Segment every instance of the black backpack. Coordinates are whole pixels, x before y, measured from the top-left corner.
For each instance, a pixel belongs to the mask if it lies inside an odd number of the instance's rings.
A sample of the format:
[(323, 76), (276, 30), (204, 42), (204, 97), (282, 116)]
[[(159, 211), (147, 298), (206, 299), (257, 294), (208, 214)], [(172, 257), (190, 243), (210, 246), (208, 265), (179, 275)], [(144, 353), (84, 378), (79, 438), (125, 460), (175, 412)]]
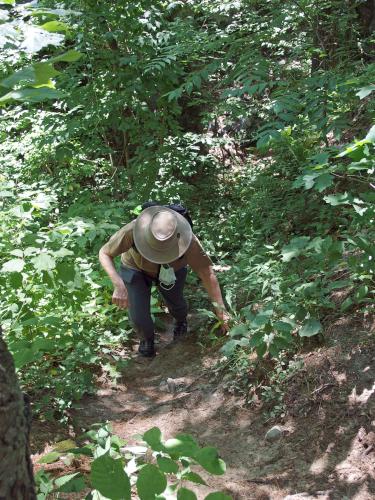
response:
[(152, 206), (162, 206), (171, 209), (175, 211), (184, 217), (189, 223), (192, 229), (193, 227), (193, 223), (188, 210), (187, 209), (187, 208), (180, 204), (176, 203), (164, 205), (154, 201), (148, 201), (142, 204), (142, 211), (147, 208), (148, 208)]

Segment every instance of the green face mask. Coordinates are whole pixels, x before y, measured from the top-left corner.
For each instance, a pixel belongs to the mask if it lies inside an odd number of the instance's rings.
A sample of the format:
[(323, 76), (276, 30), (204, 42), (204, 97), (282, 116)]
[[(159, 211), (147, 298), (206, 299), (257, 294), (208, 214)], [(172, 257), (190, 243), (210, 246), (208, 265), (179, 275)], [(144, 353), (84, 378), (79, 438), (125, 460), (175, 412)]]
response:
[(176, 280), (174, 269), (167, 264), (162, 264), (160, 268), (159, 275), (159, 282), (162, 289), (168, 290), (172, 289), (175, 284)]

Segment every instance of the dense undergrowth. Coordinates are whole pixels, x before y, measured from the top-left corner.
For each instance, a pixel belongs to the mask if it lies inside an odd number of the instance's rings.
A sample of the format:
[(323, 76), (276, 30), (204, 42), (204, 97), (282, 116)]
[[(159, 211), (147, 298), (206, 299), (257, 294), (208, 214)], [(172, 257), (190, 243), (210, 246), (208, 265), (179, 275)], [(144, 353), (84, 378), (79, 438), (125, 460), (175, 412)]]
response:
[[(82, 394), (95, 389), (95, 377), (103, 371), (115, 380), (127, 362), (115, 353), (130, 337), (127, 315), (110, 305), (111, 286), (96, 262), (98, 249), (115, 230), (135, 216), (136, 207), (147, 198), (168, 202), (180, 200), (190, 209), (197, 233), (215, 262), (228, 270), (219, 274), (234, 324), (222, 348), (222, 364), (248, 391), (249, 370), (264, 357), (289, 360), (307, 337), (324, 334), (324, 323), (332, 316), (374, 306), (374, 192), (375, 144), (373, 84), (375, 69), (371, 53), (375, 39), (362, 12), (369, 2), (326, 2), (232, 1), (209, 2), (203, 1), (112, 3), (105, 8), (97, 1), (66, 1), (62, 9), (53, 1), (42, 1), (30, 12), (27, 5), (15, 7), (5, 1), (0, 29), (7, 25), (6, 14), (18, 27), (16, 32), (0, 30), (3, 51), (0, 61), (2, 102), (0, 130), (1, 174), (1, 319), (24, 386), (31, 394), (35, 410), (45, 417), (68, 418), (70, 407)], [(34, 48), (27, 47), (26, 27), (32, 24), (42, 26), (45, 34), (40, 41), (35, 33)], [(341, 301), (331, 299), (334, 290), (342, 290)], [(258, 361), (248, 355), (255, 350)]]

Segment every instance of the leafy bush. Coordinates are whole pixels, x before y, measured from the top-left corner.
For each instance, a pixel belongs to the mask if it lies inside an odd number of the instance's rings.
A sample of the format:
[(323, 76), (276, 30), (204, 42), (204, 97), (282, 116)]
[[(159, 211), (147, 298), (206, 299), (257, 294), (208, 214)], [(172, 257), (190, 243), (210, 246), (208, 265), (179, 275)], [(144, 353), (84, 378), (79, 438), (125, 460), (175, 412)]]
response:
[[(197, 498), (194, 492), (185, 486), (188, 482), (200, 485), (207, 485), (206, 481), (194, 470), (199, 466), (209, 473), (215, 475), (225, 474), (226, 466), (215, 448), (210, 446), (200, 447), (193, 437), (187, 434), (179, 434), (164, 442), (160, 429), (155, 427), (144, 433), (142, 439), (145, 445), (127, 446), (125, 441), (111, 433), (109, 426), (98, 424), (84, 435), (85, 443), (80, 447), (74, 447), (75, 443), (69, 440), (57, 443), (54, 450), (41, 458), (38, 463), (44, 464), (62, 460), (67, 466), (80, 456), (90, 460), (90, 473), (85, 475), (78, 472), (54, 478), (42, 469), (36, 473), (35, 479), (39, 492), (38, 498), (45, 499), (52, 493), (72, 493), (86, 491), (86, 499), (107, 498), (113, 500), (130, 499), (132, 490), (136, 490), (139, 500), (175, 498), (179, 500), (193, 500)], [(231, 496), (221, 492), (207, 494), (204, 500), (231, 500)]]

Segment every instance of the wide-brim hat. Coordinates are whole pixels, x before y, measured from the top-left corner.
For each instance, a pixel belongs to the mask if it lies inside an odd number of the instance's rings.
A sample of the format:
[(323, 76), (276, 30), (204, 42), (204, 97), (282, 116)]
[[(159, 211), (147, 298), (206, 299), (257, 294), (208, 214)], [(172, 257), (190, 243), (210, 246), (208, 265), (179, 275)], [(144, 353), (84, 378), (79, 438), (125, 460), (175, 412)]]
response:
[(153, 263), (162, 264), (170, 263), (178, 259), (185, 254), (192, 240), (192, 230), (188, 221), (181, 215), (175, 211), (166, 207), (160, 206), (152, 206), (142, 211), (135, 221), (133, 232), (134, 243), (138, 252), (145, 258)]

